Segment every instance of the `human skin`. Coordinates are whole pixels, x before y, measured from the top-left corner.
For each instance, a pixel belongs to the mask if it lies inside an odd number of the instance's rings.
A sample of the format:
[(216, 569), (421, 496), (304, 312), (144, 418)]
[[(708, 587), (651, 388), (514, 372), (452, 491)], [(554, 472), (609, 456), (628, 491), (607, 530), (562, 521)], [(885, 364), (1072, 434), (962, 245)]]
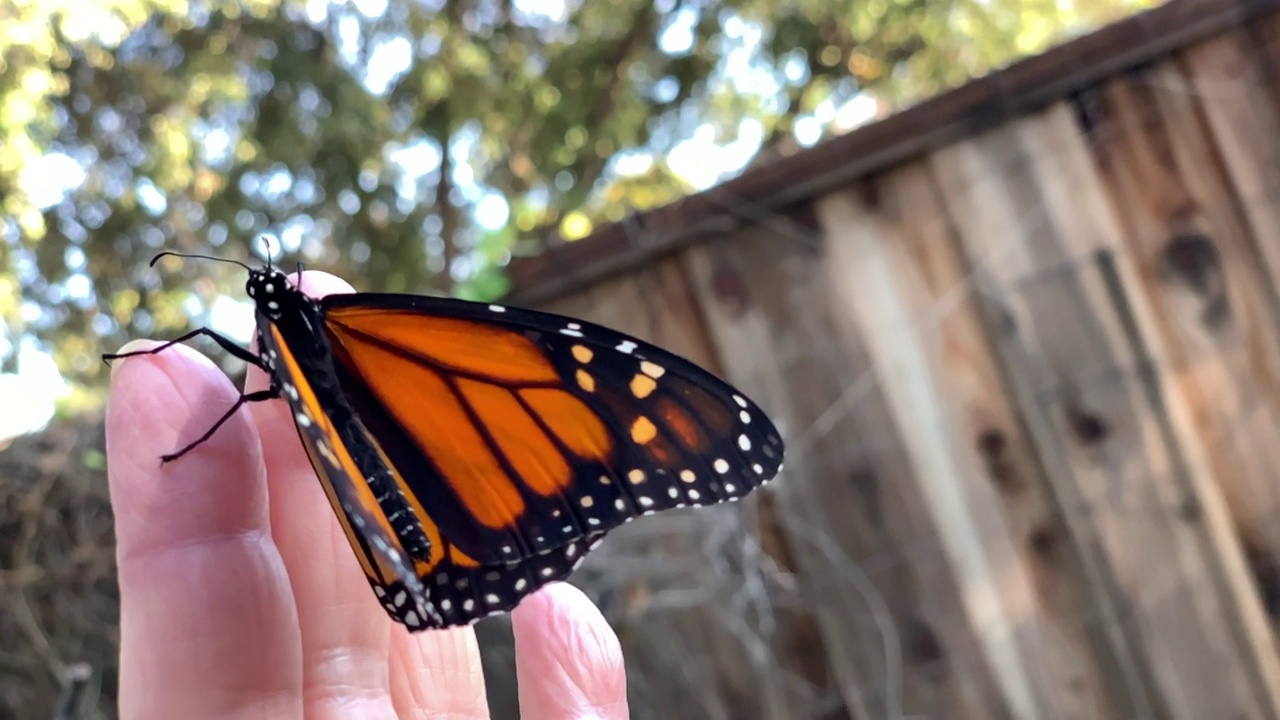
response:
[[(206, 442), (176, 461), (162, 465), (158, 458), (203, 433), (240, 394), (207, 357), (179, 344), (160, 353), (114, 361), (106, 420), (108, 472), (115, 523), (121, 603), (119, 705), (121, 720), (160, 718), (465, 719), (490, 717), (476, 636), (471, 627), (411, 633), (389, 619), (373, 595), (301, 446), (286, 406), (278, 401), (255, 403), (240, 411)], [(525, 599), (512, 613), (522, 719), (628, 718), (624, 664), (617, 637), (588, 598), (569, 584), (553, 583)], [(353, 291), (345, 282), (324, 273), (306, 272), (300, 286), (311, 296)], [(245, 391), (267, 388), (265, 374), (251, 367)], [(155, 341), (135, 341), (121, 351), (147, 349)]]

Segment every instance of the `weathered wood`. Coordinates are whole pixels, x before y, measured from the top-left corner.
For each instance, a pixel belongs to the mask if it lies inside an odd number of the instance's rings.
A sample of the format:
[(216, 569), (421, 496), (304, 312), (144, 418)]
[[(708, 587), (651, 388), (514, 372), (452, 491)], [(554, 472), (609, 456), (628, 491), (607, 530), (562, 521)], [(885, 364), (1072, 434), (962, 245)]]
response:
[[(1222, 578), (1220, 554), (1234, 551), (1205, 520), (1221, 502), (1199, 465), (1188, 463), (1165, 431), (1165, 407), (1153, 407), (1143, 388), (1148, 365), (1148, 351), (1127, 338), (1106, 284), (1091, 259), (1100, 251), (1118, 255), (1122, 236), (1071, 110), (1061, 106), (935, 154), (931, 160), (970, 263), (991, 279), (983, 290), (990, 318), (1002, 318), (1004, 329), (1023, 356), (1003, 360), (1035, 392), (1036, 406), (1019, 408), (1024, 415), (1045, 417), (1056, 447), (1044, 451), (1067, 457), (1070, 476), (1052, 478), (1067, 518), (1080, 513), (1088, 520), (1070, 523), (1081, 547), (1099, 549), (1098, 566), (1107, 570), (1128, 616), (1133, 642), (1165, 703), (1160, 712), (1174, 718), (1273, 717), (1272, 699), (1255, 682), (1257, 649), (1237, 633), (1242, 624), (1237, 593), (1223, 591), (1240, 577)], [(1187, 502), (1208, 511), (1187, 515)], [(1140, 297), (1125, 300), (1140, 307)]]
[(617, 225), (517, 268), (517, 297), (622, 328), (685, 354), (738, 384), (776, 418), (789, 446), (783, 477), (744, 505), (650, 518), (617, 532), (585, 567), (627, 648), (637, 717), (782, 718), (1280, 718), (1280, 497), (1274, 477), (1280, 458), (1280, 8), (1280, 1), (1177, 0), (818, 147), (756, 168), (721, 187)]
[(778, 418), (789, 447), (784, 477), (771, 487), (787, 529), (801, 589), (817, 617), (836, 682), (855, 718), (913, 717), (984, 718), (1010, 717), (971, 651), (972, 641), (951, 601), (957, 588), (936, 570), (944, 551), (915, 507), (915, 498), (898, 490), (910, 477), (897, 438), (857, 340), (845, 335), (830, 314), (829, 288), (820, 257), (777, 243), (767, 232), (759, 231), (691, 250), (688, 255), (693, 278), (729, 376)]
[(1273, 15), (1261, 19), (1252, 28), (1255, 34), (1251, 41), (1238, 35), (1229, 35), (1190, 47), (1184, 55), (1192, 92), (1212, 134), (1212, 140), (1232, 186), (1232, 191), (1251, 227), (1254, 243), (1253, 249), (1265, 269), (1272, 288), (1280, 287), (1280, 206), (1276, 202), (1280, 192), (1280, 17)]
[(1070, 536), (1008, 396), (973, 296), (974, 287), (926, 167), (915, 162), (878, 179), (873, 190), (830, 194), (819, 203), (829, 242), (833, 291), (866, 340), (912, 460), (911, 494), (920, 496), (933, 524), (946, 539), (948, 571), (955, 576), (969, 627), (977, 634), (982, 656), (1017, 717), (1133, 717), (1134, 707), (1117, 707), (1102, 669), (1110, 664), (1095, 658), (1090, 633), (1080, 631), (1080, 618), (1098, 609), (1079, 557), (1055, 538)]
[[(1169, 392), (1195, 409), (1187, 425), (1177, 424), (1179, 446), (1203, 457), (1212, 487), (1191, 487), (1201, 497), (1220, 493), (1230, 514), (1221, 525), (1205, 524), (1223, 574), (1224, 590), (1233, 601), (1243, 641), (1257, 663), (1256, 683), (1273, 712), (1280, 704), (1275, 641), (1256, 588), (1269, 598), (1280, 591), (1273, 566), (1280, 555), (1280, 532), (1275, 523), (1280, 504), (1273, 481), (1280, 457), (1275, 435), (1280, 425), (1280, 328), (1262, 268), (1227, 177), (1210, 138), (1200, 106), (1212, 107), (1236, 89), (1222, 84), (1216, 96), (1197, 95), (1177, 65), (1164, 64), (1141, 76), (1117, 80), (1110, 85), (1102, 105), (1109, 129), (1093, 147), (1112, 199), (1125, 212), (1119, 215), (1135, 270), (1133, 289), (1146, 295), (1155, 326), (1146, 333), (1163, 341), (1163, 356), (1167, 361)], [(1236, 40), (1223, 37), (1191, 52), (1192, 65), (1212, 73), (1223, 53), (1231, 54)], [(1252, 569), (1252, 583), (1245, 575), (1233, 546), (1241, 542)]]

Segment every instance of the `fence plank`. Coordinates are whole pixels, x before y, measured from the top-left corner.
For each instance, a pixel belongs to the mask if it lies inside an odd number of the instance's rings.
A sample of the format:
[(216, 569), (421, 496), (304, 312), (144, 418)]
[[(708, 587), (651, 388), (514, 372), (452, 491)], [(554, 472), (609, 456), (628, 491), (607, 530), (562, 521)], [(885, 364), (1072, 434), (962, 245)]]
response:
[(991, 318), (1000, 318), (1022, 357), (1006, 357), (1006, 366), (1034, 391), (1035, 406), (1020, 408), (1025, 415), (1041, 415), (1055, 436), (1046, 453), (1060, 453), (1070, 464), (1071, 476), (1055, 486), (1067, 516), (1082, 512), (1089, 522), (1073, 522), (1082, 546), (1100, 549), (1099, 567), (1107, 568), (1129, 617), (1134, 640), (1164, 703), (1160, 714), (1180, 718), (1273, 716), (1254, 685), (1256, 652), (1235, 633), (1238, 619), (1217, 575), (1220, 553), (1232, 551), (1204, 531), (1206, 513), (1186, 514), (1188, 501), (1199, 508), (1216, 501), (1209, 482), (1173, 447), (1164, 407), (1154, 407), (1147, 394), (1148, 352), (1125, 334), (1105, 275), (1090, 262), (1100, 251), (1115, 255), (1121, 236), (1069, 107), (1060, 106), (942, 151), (932, 158), (951, 216), (957, 225), (972, 265), (983, 268), (992, 283), (985, 290)]
[(1009, 718), (976, 656), (962, 645), (970, 638), (963, 618), (949, 601), (958, 590), (937, 569), (944, 551), (913, 505), (917, 500), (901, 490), (910, 472), (857, 338), (848, 337), (830, 315), (829, 288), (820, 258), (797, 244), (781, 243), (767, 231), (759, 230), (688, 251), (692, 274), (728, 373), (782, 420), (789, 451), (784, 478), (771, 488), (781, 509), (800, 576), (796, 578), (819, 620), (837, 685), (856, 718), (908, 717)]
[[(1267, 599), (1280, 596), (1276, 564), (1280, 554), (1280, 495), (1274, 481), (1280, 450), (1275, 441), (1280, 421), (1280, 330), (1264, 270), (1215, 151), (1199, 106), (1217, 104), (1222, 98), (1198, 97), (1179, 69), (1169, 64), (1154, 69), (1146, 76), (1115, 81), (1106, 94), (1111, 129), (1095, 148), (1112, 198), (1127, 211), (1121, 215), (1140, 290), (1146, 294), (1163, 339), (1173, 387), (1197, 411), (1180, 444), (1198, 444), (1231, 515), (1232, 526), (1226, 532), (1242, 542), (1254, 582)], [(1256, 593), (1241, 580), (1238, 606), (1244, 633), (1259, 662), (1259, 681), (1271, 696), (1280, 698), (1275, 682), (1274, 604), (1270, 628)]]
[(1192, 46), (1185, 53), (1185, 62), (1191, 81), (1190, 91), (1195, 95), (1233, 188), (1234, 198), (1241, 206), (1257, 241), (1253, 251), (1258, 254), (1273, 288), (1280, 287), (1280, 188), (1280, 60), (1280, 17), (1273, 15), (1260, 21), (1254, 26), (1257, 36), (1251, 44), (1237, 34), (1230, 34)]
[(1057, 538), (1070, 537), (1009, 398), (971, 293), (973, 287), (926, 167), (919, 163), (905, 166), (877, 180), (873, 192), (849, 192), (827, 196), (818, 204), (828, 232), (833, 289), (862, 328), (916, 468), (910, 490), (926, 499), (934, 521), (949, 540), (951, 571), (963, 588), (960, 598), (982, 647), (1018, 717), (1133, 717), (1135, 707), (1117, 708), (1107, 680), (1124, 681), (1127, 673), (1095, 658), (1093, 642), (1123, 657), (1124, 643), (1107, 633), (1114, 624), (1106, 624), (1099, 633), (1081, 632), (1081, 618), (1098, 609), (1078, 555)]

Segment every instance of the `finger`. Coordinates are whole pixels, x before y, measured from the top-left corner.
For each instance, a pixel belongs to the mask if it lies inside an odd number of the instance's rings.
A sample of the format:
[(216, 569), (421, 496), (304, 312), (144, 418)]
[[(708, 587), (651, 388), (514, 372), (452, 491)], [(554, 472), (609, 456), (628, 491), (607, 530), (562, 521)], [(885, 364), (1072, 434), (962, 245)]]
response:
[(525, 599), (513, 612), (518, 690), (522, 718), (529, 720), (566, 720), (586, 717), (623, 720), (629, 717), (624, 663), (618, 639), (596, 607), (581, 591), (565, 583), (552, 583)]
[[(252, 408), (262, 438), (271, 504), (271, 526), (292, 583), (302, 635), (304, 703), (307, 718), (395, 718), (388, 679), (388, 659), (391, 623), (374, 596), (300, 441), (292, 416), (285, 402), (272, 402)], [(351, 286), (331, 275), (312, 271), (303, 273), (300, 287), (313, 297), (352, 291)], [(246, 381), (246, 391), (268, 387), (268, 381), (263, 372), (254, 367)]]
[(239, 395), (211, 361), (179, 344), (158, 354), (115, 361), (106, 418), (108, 474), (115, 523), (121, 606), (120, 714), (122, 718), (186, 717), (199, 718), (247, 716), (298, 717), (301, 680), (298, 627), (285, 567), (271, 538), (260, 444), (248, 414), (241, 410), (207, 441), (175, 461), (162, 465), (158, 459), (206, 431)]
[(486, 720), (490, 718), (480, 654), (474, 630), (470, 627), (410, 634), (396, 627), (392, 635), (391, 673), (392, 696), (398, 716), (405, 720), (413, 718), (446, 718)]

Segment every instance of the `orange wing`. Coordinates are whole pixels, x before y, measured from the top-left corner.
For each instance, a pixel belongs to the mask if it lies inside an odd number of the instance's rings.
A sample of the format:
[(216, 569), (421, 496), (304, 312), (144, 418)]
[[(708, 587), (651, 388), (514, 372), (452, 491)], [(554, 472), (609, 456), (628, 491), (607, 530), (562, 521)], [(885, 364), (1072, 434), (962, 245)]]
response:
[(549, 314), (445, 299), (367, 294), (329, 296), (321, 303), (343, 393), (399, 473), (398, 488), (434, 520), (443, 541), (481, 565), (498, 565), (551, 556), (635, 517), (668, 508), (701, 505), (737, 499), (775, 475), (782, 462), (783, 443), (766, 415), (737, 391), (709, 373), (672, 354), (599, 326)]
[[(467, 624), (486, 616), (509, 610), (522, 598), (547, 582), (566, 578), (601, 537), (595, 532), (535, 561), (518, 564), (481, 564), (445, 540), (418, 496), (398, 491), (408, 485), (369, 432), (341, 400), (325, 392), (324, 383), (313, 384), (311, 378), (324, 368), (302, 366), (274, 326), (265, 335), (264, 347), (293, 411), (300, 438), (343, 529), (375, 594), (391, 617), (413, 631)], [(420, 532), (426, 542), (410, 541)]]

